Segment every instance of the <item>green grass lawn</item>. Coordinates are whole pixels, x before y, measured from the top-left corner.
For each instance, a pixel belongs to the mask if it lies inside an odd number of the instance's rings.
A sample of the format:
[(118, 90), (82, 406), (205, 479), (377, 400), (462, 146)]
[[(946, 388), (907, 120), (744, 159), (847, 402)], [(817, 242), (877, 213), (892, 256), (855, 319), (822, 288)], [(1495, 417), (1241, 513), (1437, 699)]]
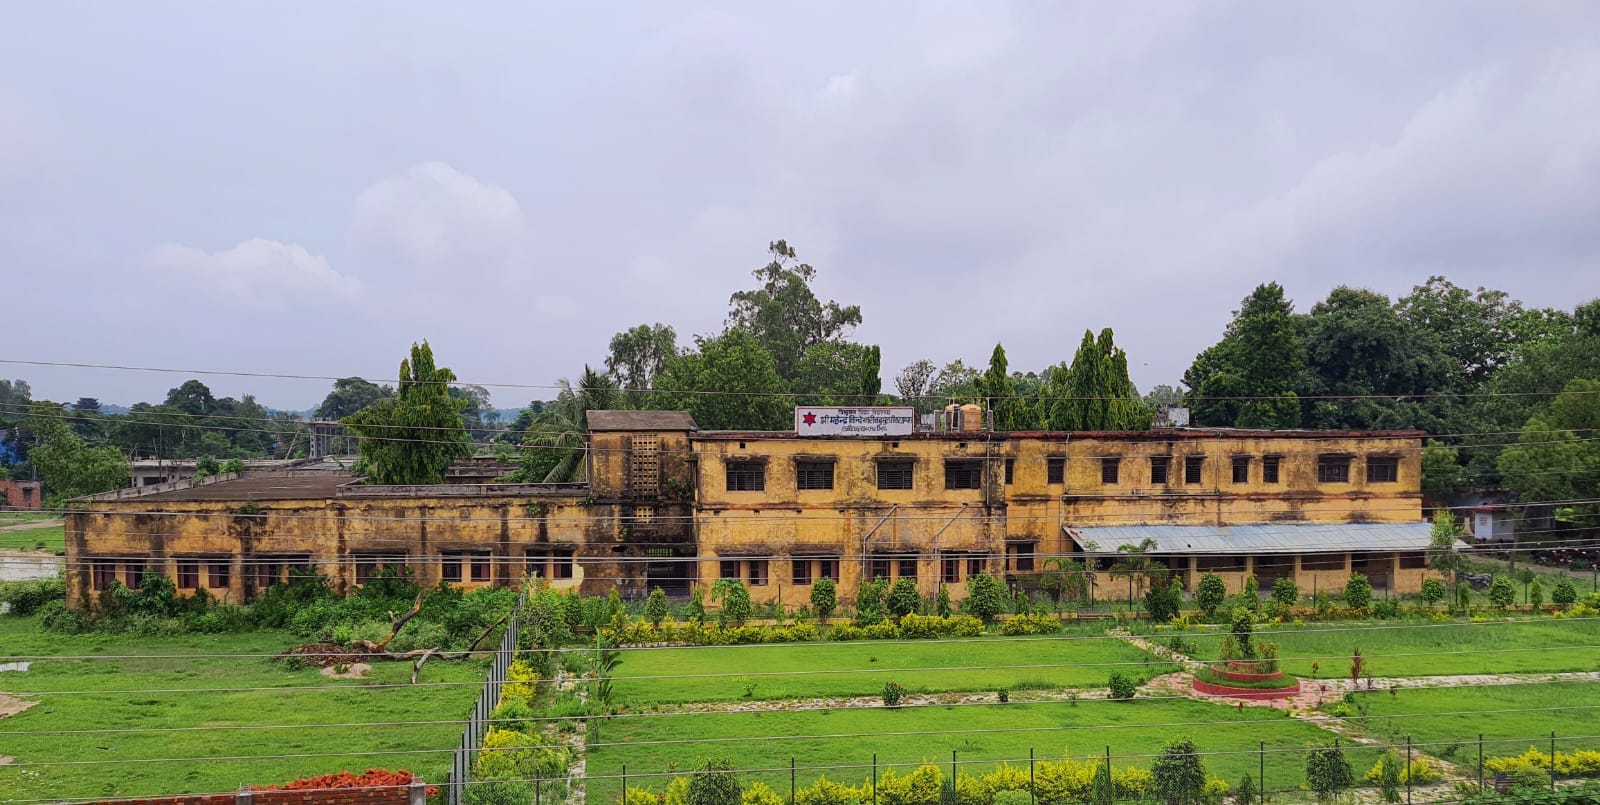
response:
[[(1438, 744), (1428, 750), (1430, 754), (1445, 754), (1447, 759), (1475, 766), (1479, 732), (1486, 736), (1485, 757), (1522, 754), (1530, 745), (1547, 752), (1552, 729), (1558, 736), (1558, 750), (1600, 749), (1600, 685), (1588, 682), (1573, 682), (1466, 688), (1398, 690), (1394, 695), (1379, 693), (1361, 697), (1369, 709), (1365, 728), (1374, 735), (1402, 742), (1407, 734), (1416, 742)], [(1480, 711), (1524, 710), (1529, 712), (1484, 713)], [(1459, 741), (1463, 746), (1449, 748)]]
[[(1543, 617), (1476, 623), (1435, 624), (1424, 621), (1361, 623), (1323, 623), (1257, 630), (1258, 638), (1276, 642), (1285, 672), (1312, 677), (1312, 662), (1318, 663), (1316, 678), (1336, 678), (1348, 676), (1353, 649), (1360, 648), (1374, 677), (1467, 674), (1587, 671), (1600, 670), (1600, 620), (1570, 620)], [(1199, 659), (1215, 659), (1221, 640), (1220, 634), (1188, 638), (1199, 647)], [(1155, 639), (1164, 644), (1167, 636), (1158, 635)]]
[[(486, 669), (481, 662), (429, 663), (421, 681), (471, 683), (438, 687), (377, 688), (372, 685), (409, 683), (409, 663), (381, 663), (366, 680), (329, 680), (313, 669), (291, 670), (264, 657), (225, 659), (194, 658), (194, 654), (273, 654), (299, 641), (285, 632), (267, 631), (230, 635), (147, 638), (100, 635), (68, 636), (39, 632), (36, 618), (0, 617), (0, 655), (192, 655), (171, 659), (38, 660), (27, 673), (0, 672), (0, 691), (40, 703), (18, 715), (0, 720), (0, 754), (13, 756), (15, 765), (0, 766), (0, 802), (10, 798), (130, 796), (236, 790), (241, 783), (277, 784), (303, 776), (380, 767), (412, 770), (430, 782), (444, 780), (450, 758), (447, 751), (456, 745), (462, 728), (460, 724), (359, 726), (379, 722), (458, 720), (466, 717)], [(178, 758), (170, 762), (31, 766), (35, 763)], [(243, 725), (357, 724), (334, 728), (229, 729)], [(299, 754), (324, 756), (210, 761), (205, 758)], [(113, 729), (158, 730), (171, 728), (178, 731), (74, 734), (71, 730)], [(183, 691), (200, 688), (259, 688), (267, 690), (224, 693)], [(390, 752), (394, 755), (336, 755), (332, 752)], [(86, 693), (28, 695), (44, 691), (90, 691)]]
[(60, 552), (65, 550), (64, 526), (49, 527), (8, 531), (0, 531), (0, 550), (30, 550), (41, 549), (52, 552)]
[[(618, 700), (635, 706), (659, 703), (725, 700), (863, 696), (878, 695), (889, 680), (913, 692), (1079, 687), (1102, 687), (1114, 671), (1144, 678), (1175, 669), (1123, 641), (1114, 639), (1073, 640), (988, 637), (949, 642), (894, 642), (804, 643), (632, 650), (624, 651), (616, 682)], [(1066, 635), (1099, 635), (1104, 629), (1096, 626), (1077, 628)]]
[(62, 514), (55, 512), (24, 511), (26, 512), (0, 512), (0, 527), (42, 520), (60, 519)]
[[(603, 723), (589, 737), (587, 798), (596, 805), (616, 801), (622, 764), (628, 764), (629, 784), (662, 791), (671, 772), (684, 773), (706, 758), (728, 758), (739, 768), (776, 770), (750, 773), (747, 779), (760, 779), (787, 798), (791, 758), (799, 767), (860, 764), (862, 768), (828, 771), (825, 776), (855, 785), (869, 778), (873, 752), (881, 764), (949, 763), (954, 749), (963, 769), (980, 773), (1002, 760), (1026, 767), (1030, 747), (1044, 760), (1059, 759), (1066, 751), (1075, 757), (1102, 756), (1109, 744), (1115, 764), (1150, 768), (1150, 757), (1122, 757), (1155, 754), (1172, 738), (1187, 734), (1204, 752), (1237, 752), (1203, 758), (1209, 775), (1235, 782), (1246, 773), (1256, 776), (1260, 741), (1272, 748), (1300, 750), (1312, 742), (1332, 740), (1331, 734), (1267, 708), (1239, 708), (1188, 700), (1096, 701), (917, 707), (670, 715), (623, 718)], [(1294, 789), (1304, 782), (1304, 758), (1297, 752), (1267, 753), (1267, 786), (1274, 790)], [(1371, 750), (1350, 747), (1346, 756), (1363, 771), (1376, 760)], [(809, 769), (797, 775), (802, 787), (824, 772)]]

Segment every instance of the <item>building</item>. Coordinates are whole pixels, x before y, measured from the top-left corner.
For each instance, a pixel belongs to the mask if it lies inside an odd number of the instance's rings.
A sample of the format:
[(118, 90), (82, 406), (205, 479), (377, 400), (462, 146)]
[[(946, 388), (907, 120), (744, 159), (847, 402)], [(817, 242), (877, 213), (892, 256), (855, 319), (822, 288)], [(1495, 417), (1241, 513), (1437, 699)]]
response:
[(37, 510), (42, 508), (42, 485), (40, 481), (17, 480), (0, 480), (0, 508), (22, 510)]
[(146, 568), (160, 568), (186, 590), (204, 589), (233, 601), (244, 601), (297, 566), (312, 566), (346, 590), (385, 566), (405, 564), (422, 584), (507, 584), (534, 572), (558, 587), (637, 597), (658, 586), (677, 596), (719, 578), (742, 578), (756, 600), (804, 604), (816, 579), (835, 578), (847, 598), (864, 578), (912, 578), (926, 595), (946, 584), (958, 599), (970, 575), (990, 572), (1026, 587), (1059, 558), (1077, 558), (1104, 572), (1132, 545), (1191, 587), (1202, 573), (1217, 572), (1235, 590), (1253, 573), (1264, 590), (1278, 577), (1293, 577), (1307, 590), (1341, 587), (1351, 571), (1365, 572), (1380, 591), (1413, 592), (1422, 584), (1429, 534), (1420, 493), (1420, 431), (1344, 432), (1166, 428), (1142, 432), (989, 432), (982, 416), (945, 417), (946, 430), (914, 429), (910, 410), (888, 427), (841, 428), (828, 435), (793, 432), (700, 431), (684, 411), (594, 411), (589, 414), (588, 482), (562, 485), (494, 483), (468, 467), (440, 486), (367, 486), (348, 471), (323, 465), (262, 471), (120, 491), (84, 499), (68, 522), (69, 588), (76, 603), (114, 579), (133, 580)]

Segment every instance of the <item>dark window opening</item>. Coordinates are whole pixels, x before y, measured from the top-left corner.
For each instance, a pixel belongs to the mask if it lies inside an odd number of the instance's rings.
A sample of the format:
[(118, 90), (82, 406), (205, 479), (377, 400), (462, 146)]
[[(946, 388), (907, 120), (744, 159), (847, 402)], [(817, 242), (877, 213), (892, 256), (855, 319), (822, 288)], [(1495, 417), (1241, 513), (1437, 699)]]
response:
[(1265, 484), (1274, 484), (1279, 483), (1279, 476), (1281, 456), (1263, 456), (1262, 479)]
[(1004, 462), (1004, 484), (1009, 485), (1013, 484), (1014, 470), (1014, 465), (1015, 459), (1011, 458), (1006, 458)]
[(875, 581), (879, 579), (891, 579), (890, 562), (888, 559), (872, 559), (870, 562), (869, 577), (868, 581)]
[(1351, 460), (1349, 456), (1335, 455), (1319, 456), (1318, 463), (1318, 483), (1349, 483), (1349, 470)]
[(954, 584), (959, 582), (960, 560), (952, 558), (945, 558), (941, 560), (941, 581), (946, 584)]
[(1060, 484), (1064, 483), (1064, 472), (1066, 459), (1063, 457), (1049, 457), (1047, 460), (1047, 484)]
[(1120, 458), (1110, 457), (1105, 457), (1100, 459), (1101, 465), (1101, 481), (1103, 485), (1114, 485), (1119, 483), (1120, 462)]
[(944, 465), (945, 475), (945, 486), (946, 490), (969, 489), (981, 489), (982, 475), (982, 462), (974, 460), (953, 460), (946, 460)]
[(916, 580), (918, 572), (918, 560), (913, 558), (911, 559), (902, 559), (898, 560), (898, 577)]
[(827, 578), (835, 582), (839, 582), (840, 574), (839, 566), (840, 564), (839, 559), (836, 558), (818, 559), (818, 570), (817, 575), (822, 578)]
[(1150, 462), (1151, 484), (1166, 484), (1168, 481), (1168, 472), (1170, 461), (1170, 457), (1151, 457)]
[(352, 557), (356, 570), (356, 584), (363, 585), (369, 583), (380, 574), (386, 571), (394, 572), (404, 565), (404, 559), (390, 555), (370, 554), (357, 554)]
[(1307, 554), (1301, 557), (1301, 566), (1303, 570), (1344, 570), (1346, 566), (1346, 554), (1340, 553), (1332, 553), (1330, 554)]
[(969, 577), (980, 575), (984, 572), (984, 568), (986, 561), (983, 557), (969, 557), (967, 560), (967, 573)]
[(1366, 464), (1367, 468), (1366, 473), (1368, 483), (1398, 482), (1398, 469), (1399, 459), (1395, 457), (1368, 457)]
[(1246, 456), (1237, 456), (1232, 458), (1232, 482), (1235, 484), (1245, 484), (1249, 482), (1249, 474), (1250, 458)]
[(766, 586), (769, 581), (769, 565), (768, 560), (750, 560), (748, 563), (748, 584), (751, 586)]
[(92, 569), (93, 589), (97, 591), (104, 591), (108, 589), (116, 576), (116, 563), (112, 560), (92, 560), (91, 565)]
[(142, 560), (131, 560), (124, 563), (123, 568), (124, 574), (123, 581), (124, 585), (132, 589), (139, 589), (146, 567), (146, 563)]
[(230, 585), (230, 565), (227, 560), (210, 562), (208, 568), (208, 582), (207, 586), (211, 589), (227, 589)]
[(441, 571), (441, 580), (447, 583), (460, 583), (463, 579), (461, 558), (459, 554), (446, 554), (442, 556)]
[(741, 579), (741, 574), (740, 561), (736, 560), (722, 560), (720, 563), (720, 579)]
[(812, 570), (812, 561), (804, 558), (796, 557), (791, 560), (792, 569), (791, 580), (794, 585), (809, 585), (813, 583)]
[(1413, 570), (1426, 568), (1428, 565), (1426, 553), (1420, 552), (1406, 552), (1399, 555), (1399, 565), (1400, 569), (1408, 569)]
[(575, 569), (575, 548), (560, 548), (553, 550), (552, 563), (552, 577), (558, 579), (570, 579), (574, 577)]
[(878, 461), (877, 466), (877, 487), (881, 490), (909, 490), (913, 488), (913, 461)]
[(487, 582), (492, 580), (492, 566), (491, 555), (487, 553), (476, 553), (471, 558), (471, 580), (475, 582)]
[(757, 492), (764, 491), (765, 467), (763, 463), (754, 461), (731, 461), (726, 464), (726, 487), (727, 491)]
[(796, 461), (796, 482), (798, 490), (832, 490), (834, 486), (834, 464), (830, 462), (808, 461)]
[(177, 563), (177, 586), (181, 589), (196, 589), (199, 585), (199, 561), (194, 559), (179, 559)]
[(1187, 456), (1184, 460), (1184, 483), (1187, 485), (1195, 485), (1202, 483), (1202, 471), (1204, 463), (1204, 456)]
[(1246, 557), (1241, 555), (1202, 555), (1197, 558), (1197, 569), (1202, 572), (1242, 572), (1246, 570)]
[(1014, 572), (1032, 572), (1034, 568), (1035, 546), (1031, 543), (1017, 544), (1007, 546), (1007, 559), (1008, 569)]

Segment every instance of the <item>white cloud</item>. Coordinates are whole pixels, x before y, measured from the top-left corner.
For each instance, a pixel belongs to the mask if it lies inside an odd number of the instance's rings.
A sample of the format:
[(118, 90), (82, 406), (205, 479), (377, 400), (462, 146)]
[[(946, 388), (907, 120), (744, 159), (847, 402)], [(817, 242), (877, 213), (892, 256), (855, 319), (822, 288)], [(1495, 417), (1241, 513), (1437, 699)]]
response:
[(157, 246), (146, 255), (143, 266), (149, 271), (172, 278), (186, 279), (200, 285), (220, 290), (235, 297), (271, 306), (288, 306), (315, 300), (346, 301), (359, 297), (363, 290), (360, 279), (335, 272), (325, 257), (312, 254), (299, 245), (257, 238), (243, 242), (226, 251), (208, 252), (188, 246), (172, 244)]
[(482, 182), (442, 162), (428, 162), (412, 167), (399, 176), (382, 179), (363, 190), (357, 198), (351, 228), (352, 239), (377, 269), (419, 275), (480, 276), (487, 278), (508, 278), (525, 265), (530, 255), (530, 231), (519, 202), (508, 190)]

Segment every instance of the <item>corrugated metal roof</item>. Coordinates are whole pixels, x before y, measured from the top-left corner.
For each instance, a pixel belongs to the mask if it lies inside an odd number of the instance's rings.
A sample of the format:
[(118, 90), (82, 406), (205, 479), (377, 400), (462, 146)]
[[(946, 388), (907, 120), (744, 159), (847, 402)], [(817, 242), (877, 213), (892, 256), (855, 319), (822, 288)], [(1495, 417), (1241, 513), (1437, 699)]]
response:
[(1425, 522), (1410, 523), (1342, 524), (1275, 523), (1258, 525), (1214, 526), (1149, 525), (1073, 528), (1064, 526), (1064, 531), (1090, 553), (1114, 553), (1120, 545), (1138, 545), (1148, 538), (1156, 544), (1151, 554), (1279, 554), (1358, 551), (1412, 551), (1427, 549), (1431, 543), (1431, 525)]
[(589, 431), (694, 431), (696, 427), (691, 415), (685, 411), (645, 410), (591, 410), (585, 413)]

